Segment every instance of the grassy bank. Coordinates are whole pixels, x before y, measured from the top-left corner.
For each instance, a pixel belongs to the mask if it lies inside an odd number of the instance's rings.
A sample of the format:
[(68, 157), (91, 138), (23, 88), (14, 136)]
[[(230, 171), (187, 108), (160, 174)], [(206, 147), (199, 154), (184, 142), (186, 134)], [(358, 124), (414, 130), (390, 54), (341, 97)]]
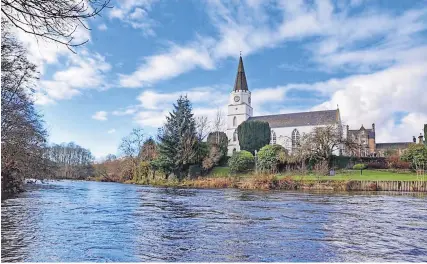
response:
[[(417, 181), (416, 175), (412, 173), (400, 173), (388, 171), (372, 171), (366, 170), (360, 176), (360, 172), (350, 171), (344, 171), (339, 173), (335, 176), (297, 175), (292, 175), (256, 173), (233, 175), (215, 173), (209, 176), (191, 180), (187, 179), (180, 182), (176, 180), (172, 180), (156, 179), (143, 182), (135, 182), (138, 184), (169, 187), (208, 188), (227, 188), (250, 189), (273, 190), (323, 190), (346, 191), (357, 190), (360, 186), (359, 181), (383, 181), (387, 182), (398, 181)], [(369, 190), (379, 190), (375, 184), (369, 185)], [(220, 171), (225, 173), (225, 168)], [(127, 183), (135, 183), (130, 181)]]
[[(360, 171), (353, 170), (341, 171), (337, 172), (335, 176), (319, 176), (312, 174), (304, 175), (286, 174), (277, 176), (282, 177), (290, 176), (294, 179), (317, 180), (334, 180), (339, 181), (360, 180), (383, 181), (414, 181), (418, 180), (416, 174), (412, 172), (387, 171), (371, 170), (364, 170), (360, 175)], [(424, 178), (427, 180), (427, 177)]]

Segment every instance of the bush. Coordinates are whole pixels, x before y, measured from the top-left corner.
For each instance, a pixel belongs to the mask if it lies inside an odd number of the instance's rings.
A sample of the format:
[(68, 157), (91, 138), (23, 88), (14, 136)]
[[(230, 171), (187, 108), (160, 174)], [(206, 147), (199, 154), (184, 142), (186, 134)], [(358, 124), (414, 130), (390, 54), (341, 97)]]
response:
[(278, 156), (282, 153), (286, 154), (286, 151), (282, 146), (278, 145), (267, 145), (263, 147), (262, 147), (258, 153), (257, 158), (257, 164), (258, 168), (262, 171), (265, 171), (276, 172), (280, 161), (280, 156)]
[(390, 168), (395, 169), (410, 169), (411, 167), (411, 163), (406, 161), (402, 161), (400, 157), (396, 155), (395, 156), (391, 156), (386, 158), (387, 163)]
[(188, 176), (189, 176), (191, 180), (192, 179), (196, 178), (201, 175), (201, 167), (198, 165), (190, 165), (189, 167)]
[(137, 183), (148, 183), (148, 179), (150, 170), (150, 164), (147, 162), (143, 162), (145, 161), (141, 162), (140, 163), (136, 168), (133, 176), (133, 180)]
[(357, 164), (353, 166), (353, 169), (356, 170), (362, 170), (366, 168), (365, 164)]
[(367, 170), (368, 169), (388, 169), (388, 168), (387, 164), (383, 163), (373, 162), (371, 162), (366, 165)]
[(228, 162), (230, 169), (230, 171), (234, 173), (239, 172), (244, 172), (249, 170), (253, 168), (254, 164), (254, 157), (250, 152), (246, 151), (241, 151), (239, 152), (235, 152), (229, 160)]

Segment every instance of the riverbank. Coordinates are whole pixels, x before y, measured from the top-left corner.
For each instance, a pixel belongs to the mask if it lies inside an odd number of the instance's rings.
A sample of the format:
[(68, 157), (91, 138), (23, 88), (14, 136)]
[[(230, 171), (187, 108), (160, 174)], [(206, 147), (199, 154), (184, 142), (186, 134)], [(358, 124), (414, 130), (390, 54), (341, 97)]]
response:
[(367, 180), (363, 179), (359, 180), (355, 179), (322, 179), (322, 177), (315, 178), (308, 176), (290, 176), (266, 174), (253, 174), (249, 175), (242, 175), (222, 177), (200, 177), (196, 179), (188, 179), (180, 181), (174, 180), (155, 179), (153, 180), (147, 179), (141, 182), (128, 181), (124, 183), (168, 187), (193, 188), (225, 188), (248, 189), (271, 190), (318, 190), (341, 191), (394, 191), (417, 192), (427, 192), (427, 181), (413, 180), (410, 178), (407, 180)]

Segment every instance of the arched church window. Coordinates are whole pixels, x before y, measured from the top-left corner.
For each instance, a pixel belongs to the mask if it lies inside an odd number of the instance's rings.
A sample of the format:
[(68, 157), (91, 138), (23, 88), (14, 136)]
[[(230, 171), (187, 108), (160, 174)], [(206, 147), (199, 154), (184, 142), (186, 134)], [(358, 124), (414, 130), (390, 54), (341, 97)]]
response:
[(272, 131), (271, 134), (271, 144), (276, 144), (276, 135), (275, 131)]
[(236, 148), (233, 149), (233, 155), (236, 151)]
[(294, 129), (292, 133), (292, 149), (294, 150), (299, 146), (300, 138), (300, 134), (298, 130), (296, 129)]
[(233, 141), (237, 141), (237, 130), (235, 130), (233, 134)]
[(237, 119), (235, 116), (233, 119), (233, 126), (234, 128), (237, 124)]

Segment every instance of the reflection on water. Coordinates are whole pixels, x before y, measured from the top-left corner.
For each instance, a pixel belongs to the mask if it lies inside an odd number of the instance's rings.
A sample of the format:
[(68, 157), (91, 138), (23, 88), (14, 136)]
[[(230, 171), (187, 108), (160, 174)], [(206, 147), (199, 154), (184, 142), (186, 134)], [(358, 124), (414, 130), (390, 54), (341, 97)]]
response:
[(56, 262), (61, 261), (122, 261), (285, 261), (427, 261), (427, 197), (422, 195), (409, 195), (369, 193), (361, 194), (345, 194), (246, 191), (230, 189), (223, 190), (156, 188), (113, 183), (62, 181), (47, 184), (30, 186), (29, 191), (12, 198), (2, 201), (1, 229), (1, 253), (2, 261)]

